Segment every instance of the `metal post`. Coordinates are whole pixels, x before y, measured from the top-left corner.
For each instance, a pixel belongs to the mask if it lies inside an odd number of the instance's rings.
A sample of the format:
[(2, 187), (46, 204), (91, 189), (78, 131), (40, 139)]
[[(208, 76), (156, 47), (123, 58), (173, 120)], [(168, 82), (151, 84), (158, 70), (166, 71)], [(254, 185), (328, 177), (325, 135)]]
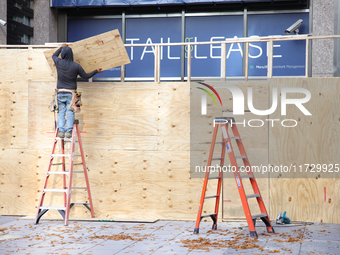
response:
[[(184, 81), (185, 73), (185, 46), (181, 46), (181, 81)], [(186, 11), (182, 10), (182, 19), (181, 36), (181, 41), (184, 42), (185, 42), (185, 12)]]
[[(124, 45), (126, 42), (126, 18), (124, 10), (122, 13), (122, 38)], [(124, 65), (122, 65), (121, 68), (121, 82), (124, 82), (125, 78), (125, 70), (126, 66)]]
[(306, 39), (306, 44), (305, 59), (305, 76), (308, 77), (309, 69), (309, 39)]
[(244, 64), (244, 71), (245, 81), (248, 81), (248, 74), (249, 58), (249, 42), (246, 42), (245, 45), (245, 51), (243, 57), (244, 61), (245, 59)]
[[(244, 7), (243, 22), (243, 36), (244, 38), (248, 37), (248, 20), (247, 7)], [(246, 64), (245, 61), (246, 61), (244, 57), (243, 56), (242, 63), (243, 64), (242, 75), (246, 76), (245, 75), (245, 68)], [(243, 45), (243, 52), (244, 54), (246, 50), (246, 46), (244, 43)]]
[(188, 57), (187, 62), (187, 81), (190, 82), (191, 80), (191, 47), (192, 47), (190, 43), (189, 43), (187, 47), (188, 47), (187, 56)]
[(269, 40), (267, 44), (268, 55), (267, 66), (267, 78), (272, 78), (273, 62), (273, 41), (271, 40)]
[(225, 81), (226, 79), (226, 51), (227, 45), (226, 43), (222, 43), (221, 46), (221, 81)]
[(154, 81), (156, 82), (160, 82), (160, 45), (156, 45), (154, 49), (155, 52), (154, 57)]

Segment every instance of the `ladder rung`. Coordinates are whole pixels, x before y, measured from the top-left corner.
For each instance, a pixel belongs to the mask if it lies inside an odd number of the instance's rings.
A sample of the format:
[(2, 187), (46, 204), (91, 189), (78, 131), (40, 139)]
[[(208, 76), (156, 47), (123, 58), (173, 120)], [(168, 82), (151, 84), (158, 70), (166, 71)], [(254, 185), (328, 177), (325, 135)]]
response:
[[(67, 141), (71, 141), (72, 138), (68, 138), (64, 137), (65, 138), (56, 137), (56, 140), (64, 140), (66, 142)], [(74, 142), (78, 142), (80, 141), (76, 141)]]
[(211, 196), (207, 196), (203, 198), (206, 199), (215, 198), (219, 196), (217, 195), (213, 195)]
[(214, 216), (217, 214), (215, 213), (211, 213), (213, 214), (202, 215), (201, 218), (204, 218)]
[(252, 215), (252, 219), (262, 218), (263, 217), (267, 217), (267, 214), (265, 213), (260, 214)]
[(252, 195), (248, 195), (246, 196), (247, 200), (249, 198), (261, 197), (260, 194), (250, 194)]
[[(69, 157), (72, 155), (70, 154), (51, 154), (52, 157)], [(81, 157), (81, 155), (74, 155), (74, 157)]]
[[(199, 143), (202, 144), (211, 144), (213, 142), (201, 142), (203, 143)], [(224, 144), (224, 142), (215, 142), (215, 144)]]
[(45, 209), (52, 210), (66, 210), (66, 207), (62, 207), (48, 206), (42, 206), (38, 208), (43, 210)]
[(241, 178), (254, 178), (253, 174), (247, 174), (245, 175), (240, 175)]
[(45, 191), (50, 192), (67, 192), (67, 189), (45, 189), (42, 191), (47, 192)]
[(222, 177), (218, 176), (216, 177), (211, 177), (207, 178), (210, 180), (211, 179), (220, 179)]
[(65, 165), (65, 163), (54, 163), (50, 164), (51, 166), (56, 165)]
[(73, 171), (73, 173), (84, 173), (84, 171)]
[(224, 158), (219, 157), (221, 158), (212, 158), (212, 160), (222, 160)]
[(77, 205), (82, 205), (87, 204), (85, 205), (90, 205), (90, 203), (74, 202), (73, 202), (70, 204)]
[(238, 137), (230, 137), (230, 141), (232, 139), (241, 139)]
[(69, 172), (67, 171), (49, 171), (46, 173), (51, 174), (67, 174), (68, 176)]
[(237, 156), (234, 158), (239, 159), (246, 159), (248, 157), (244, 156)]
[(72, 165), (83, 165), (82, 161), (81, 163), (75, 163)]

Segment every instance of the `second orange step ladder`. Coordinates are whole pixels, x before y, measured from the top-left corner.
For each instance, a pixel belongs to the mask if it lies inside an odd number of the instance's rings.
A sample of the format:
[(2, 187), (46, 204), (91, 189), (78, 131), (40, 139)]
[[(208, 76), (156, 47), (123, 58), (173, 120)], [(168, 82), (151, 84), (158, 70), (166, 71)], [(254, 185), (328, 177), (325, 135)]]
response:
[[(275, 233), (271, 223), (253, 172), (239, 133), (234, 118), (230, 117), (216, 117), (214, 123), (215, 127), (214, 128), (210, 151), (205, 176), (196, 223), (194, 231), (195, 235), (199, 233), (199, 227), (200, 223), (203, 218), (210, 217), (213, 221), (212, 229), (217, 229), (217, 223), (219, 206), (223, 175), (223, 171), (219, 171), (219, 176), (215, 177), (210, 177), (210, 170), (211, 162), (215, 160), (219, 160), (221, 169), (224, 165), (225, 152), (227, 151), (233, 171), (236, 183), (250, 232), (250, 237), (257, 238), (258, 236), (255, 228), (256, 220), (259, 218), (265, 223), (268, 233)], [(219, 126), (221, 128), (223, 137), (221, 157), (219, 158), (213, 158), (213, 155)], [(215, 198), (215, 209), (213, 213), (205, 215), (202, 215), (204, 200)], [(206, 196), (206, 192), (208, 181), (211, 179), (218, 179), (216, 195), (210, 196)], [(261, 213), (252, 215), (247, 200), (252, 198), (256, 198)], [(254, 194), (247, 195), (246, 196), (242, 180), (244, 179), (248, 179), (252, 187)], [(239, 167), (237, 163), (237, 159), (242, 159), (248, 173), (241, 175), (239, 171)], [(237, 156), (236, 157), (230, 140), (235, 140), (241, 156)], [(228, 130), (229, 125), (233, 133), (233, 137), (229, 136)]]

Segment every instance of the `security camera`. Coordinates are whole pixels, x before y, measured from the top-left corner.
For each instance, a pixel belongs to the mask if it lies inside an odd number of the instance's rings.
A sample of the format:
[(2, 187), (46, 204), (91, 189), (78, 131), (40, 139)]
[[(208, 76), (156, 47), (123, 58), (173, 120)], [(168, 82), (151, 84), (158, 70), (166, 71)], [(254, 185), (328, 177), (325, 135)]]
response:
[(293, 32), (296, 34), (300, 33), (299, 32), (298, 26), (299, 27), (300, 27), (303, 21), (304, 20), (300, 19), (297, 21), (288, 28), (285, 31), (286, 34), (291, 34)]
[(3, 20), (0, 19), (0, 24), (4, 26), (8, 23), (7, 22)]

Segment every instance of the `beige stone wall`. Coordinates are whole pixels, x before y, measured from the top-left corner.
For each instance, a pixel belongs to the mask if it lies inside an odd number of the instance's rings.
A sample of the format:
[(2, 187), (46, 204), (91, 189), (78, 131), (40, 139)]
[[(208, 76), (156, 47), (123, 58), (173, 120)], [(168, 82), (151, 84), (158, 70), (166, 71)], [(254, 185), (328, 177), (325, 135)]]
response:
[[(317, 40), (313, 40), (312, 45), (312, 77), (333, 77), (333, 67), (334, 45), (334, 39), (319, 39)], [(310, 0), (313, 1), (313, 21), (312, 34), (315, 36), (334, 35), (334, 6), (335, 8), (334, 0)]]

